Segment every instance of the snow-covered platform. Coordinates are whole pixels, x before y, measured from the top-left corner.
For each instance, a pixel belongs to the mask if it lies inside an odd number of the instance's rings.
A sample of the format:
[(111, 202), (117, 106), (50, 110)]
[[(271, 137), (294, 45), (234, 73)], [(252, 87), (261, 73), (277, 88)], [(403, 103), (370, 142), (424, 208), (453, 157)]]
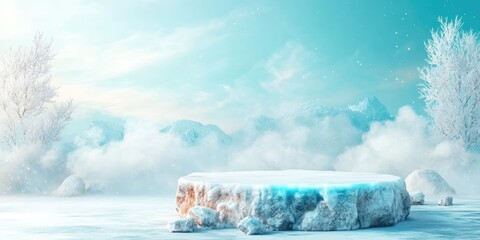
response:
[(403, 220), (410, 214), (410, 199), (403, 180), (397, 176), (379, 174), (365, 173), (298, 170), (281, 171), (220, 172), (216, 173), (193, 173), (179, 179), (176, 200), (176, 211), (182, 217), (192, 216), (189, 212), (193, 207), (200, 206), (207, 207), (216, 211), (216, 227), (236, 227), (245, 217), (253, 217), (261, 220), (267, 230), (293, 230), (316, 231), (345, 230), (393, 225)]

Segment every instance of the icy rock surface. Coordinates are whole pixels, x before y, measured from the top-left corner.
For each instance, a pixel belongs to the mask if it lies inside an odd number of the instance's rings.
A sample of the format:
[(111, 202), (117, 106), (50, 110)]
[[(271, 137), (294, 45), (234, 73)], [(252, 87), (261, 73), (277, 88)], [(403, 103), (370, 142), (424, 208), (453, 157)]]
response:
[(425, 201), (425, 195), (421, 192), (412, 192), (411, 194), (410, 192), (410, 197), (411, 205), (423, 205)]
[(260, 219), (253, 217), (249, 216), (240, 221), (237, 227), (240, 230), (244, 233), (248, 235), (255, 235), (262, 234), (266, 232), (266, 229), (264, 225)]
[(82, 195), (85, 193), (85, 183), (83, 179), (78, 176), (74, 175), (70, 175), (72, 176), (67, 177), (59, 187), (52, 193), (54, 196), (63, 197), (72, 197)]
[(414, 192), (419, 191), (425, 194), (432, 194), (436, 195), (443, 194), (455, 194), (455, 189), (448, 184), (444, 178), (439, 175), (436, 171), (429, 169), (419, 169), (421, 170), (416, 170), (409, 174), (405, 179), (407, 191), (410, 192)]
[(208, 207), (218, 213), (216, 227), (235, 227), (245, 218), (249, 216), (259, 219), (268, 229), (277, 230), (322, 230), (347, 230), (372, 227), (389, 226), (403, 220), (410, 214), (410, 199), (403, 180), (396, 176), (366, 173), (295, 170), (280, 171), (232, 172), (212, 173), (193, 173), (179, 179), (176, 200), (178, 214), (183, 217), (189, 215), (192, 209), (198, 206)]
[(197, 206), (189, 209), (188, 216), (194, 220), (200, 227), (207, 228), (215, 227), (217, 222), (217, 212), (207, 207), (201, 206)]
[(189, 217), (187, 217), (187, 218), (175, 220), (175, 221), (168, 222), (167, 227), (170, 232), (194, 232), (197, 227), (197, 226), (194, 219)]
[(449, 206), (453, 205), (453, 198), (449, 196), (445, 197), (439, 200), (439, 201), (438, 205), (443, 206)]

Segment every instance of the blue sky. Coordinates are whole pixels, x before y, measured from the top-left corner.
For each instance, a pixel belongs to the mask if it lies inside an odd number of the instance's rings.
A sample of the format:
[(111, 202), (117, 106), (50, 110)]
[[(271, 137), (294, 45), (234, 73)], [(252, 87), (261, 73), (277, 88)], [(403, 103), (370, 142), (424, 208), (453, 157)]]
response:
[(248, 117), (260, 114), (275, 115), (282, 114), (307, 101), (316, 100), (326, 105), (342, 107), (368, 96), (377, 96), (393, 114), (403, 105), (412, 105), (417, 112), (422, 112), (423, 102), (418, 99), (418, 68), (424, 64), (425, 55), (423, 44), (430, 36), (430, 29), (438, 27), (437, 17), (462, 17), (466, 28), (480, 31), (479, 1), (383, 1), (379, 0), (347, 1), (168, 1), (143, 0), (137, 1), (50, 1), (0, 0), (0, 51), (4, 52), (11, 46), (26, 45), (39, 30), (52, 39), (56, 58), (54, 64), (54, 83), (58, 86), (60, 99), (73, 98), (78, 105), (77, 119), (109, 115), (150, 120), (162, 124), (185, 118), (219, 125), (226, 129), (235, 129)]

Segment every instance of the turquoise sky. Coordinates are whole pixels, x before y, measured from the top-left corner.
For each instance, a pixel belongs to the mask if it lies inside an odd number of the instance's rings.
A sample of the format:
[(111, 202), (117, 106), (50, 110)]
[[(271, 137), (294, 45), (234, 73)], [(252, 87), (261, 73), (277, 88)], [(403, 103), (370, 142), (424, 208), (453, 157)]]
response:
[(422, 112), (423, 102), (418, 99), (418, 68), (424, 64), (425, 55), (423, 44), (430, 36), (430, 29), (438, 27), (437, 17), (462, 17), (465, 27), (480, 31), (479, 1), (384, 1), (378, 0), (344, 1), (337, 0), (325, 1), (204, 1), (157, 1), (153, 0), (127, 1), (26, 1), (0, 0), (0, 49), (3, 53), (11, 46), (27, 45), (37, 30), (52, 38), (56, 58), (54, 65), (54, 82), (59, 88), (60, 99), (71, 97), (79, 104), (77, 119), (86, 119), (90, 116), (110, 115), (151, 120), (162, 124), (184, 118), (217, 124), (227, 129), (233, 129), (250, 116), (261, 114), (274, 115), (284, 114), (305, 101), (316, 100), (326, 105), (342, 107), (368, 96), (377, 96), (394, 115), (402, 105), (412, 105), (417, 112)]

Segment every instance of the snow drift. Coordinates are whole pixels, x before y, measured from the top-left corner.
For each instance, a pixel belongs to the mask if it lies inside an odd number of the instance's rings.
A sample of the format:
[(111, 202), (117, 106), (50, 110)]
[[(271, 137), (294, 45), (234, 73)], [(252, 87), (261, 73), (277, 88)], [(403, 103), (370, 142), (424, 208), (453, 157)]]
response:
[(72, 197), (79, 196), (85, 194), (85, 183), (82, 178), (79, 177), (74, 175), (72, 175), (68, 177), (62, 182), (62, 184), (51, 194), (58, 197)]
[(419, 169), (421, 170), (416, 170), (407, 176), (405, 180), (407, 189), (410, 192), (422, 192), (425, 194), (432, 194), (436, 195), (445, 194), (450, 195), (456, 193), (455, 189), (448, 184), (443, 177), (440, 176), (436, 171), (429, 169)]

